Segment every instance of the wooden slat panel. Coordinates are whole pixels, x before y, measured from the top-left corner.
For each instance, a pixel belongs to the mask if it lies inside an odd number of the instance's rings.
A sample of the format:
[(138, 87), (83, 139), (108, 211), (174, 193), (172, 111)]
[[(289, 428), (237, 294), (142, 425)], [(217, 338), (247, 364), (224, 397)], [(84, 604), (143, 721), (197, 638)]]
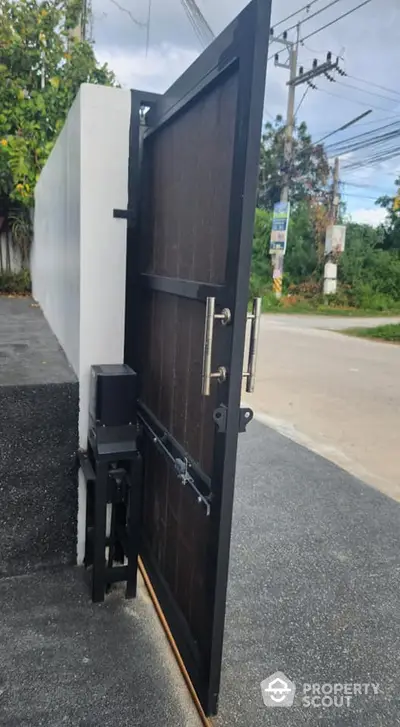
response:
[(196, 102), (189, 110), (146, 141), (146, 150), (151, 156), (152, 173), (148, 191), (151, 208), (151, 213), (147, 230), (149, 250), (145, 272), (173, 277), (177, 275), (177, 260), (179, 260), (179, 276), (210, 283), (224, 283), (228, 239), (227, 233), (231, 180), (237, 87), (236, 74)]
[[(204, 303), (189, 300), (179, 301), (175, 296), (153, 291), (146, 291), (146, 298), (152, 329), (150, 337), (143, 340), (143, 358), (146, 362), (146, 367), (143, 373), (144, 384), (142, 392), (142, 400), (195, 461), (199, 463), (207, 475), (211, 476), (214, 430), (213, 411), (217, 404), (218, 384), (213, 384), (210, 397), (203, 397), (201, 393), (202, 358), (205, 308)], [(215, 368), (217, 363), (213, 361)]]
[[(145, 213), (142, 224), (143, 272), (209, 283), (224, 284), (229, 235), (228, 222), (237, 96), (237, 75), (228, 78), (145, 142), (144, 154), (147, 172), (143, 189)], [(218, 402), (218, 384), (213, 383), (210, 397), (201, 396), (201, 384), (205, 307), (204, 301), (191, 300), (149, 289), (143, 292), (140, 378), (142, 399), (156, 417), (210, 478), (213, 472), (215, 428), (212, 416)], [(205, 663), (209, 657), (212, 603), (209, 597), (211, 530), (210, 519), (191, 488), (178, 480), (172, 465), (148, 439), (145, 455), (144, 512), (143, 540), (181, 611)], [(219, 345), (212, 361), (213, 371), (220, 363), (221, 349)], [(220, 324), (216, 322), (215, 335), (219, 335)]]

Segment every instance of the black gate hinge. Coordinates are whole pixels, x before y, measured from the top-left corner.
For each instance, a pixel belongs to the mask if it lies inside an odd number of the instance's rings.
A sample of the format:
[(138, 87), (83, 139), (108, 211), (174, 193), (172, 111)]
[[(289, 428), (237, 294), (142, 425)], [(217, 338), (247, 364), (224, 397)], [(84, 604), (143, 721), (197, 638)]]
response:
[(130, 210), (114, 209), (113, 212), (113, 217), (117, 219), (125, 219), (133, 223), (135, 223), (136, 219), (136, 215), (134, 210)]
[[(227, 416), (228, 410), (225, 405), (222, 405), (213, 411), (213, 419), (218, 429), (218, 433), (225, 433), (226, 431)], [(253, 410), (247, 407), (241, 407), (239, 411), (238, 433), (242, 433), (246, 431), (246, 427), (252, 420), (254, 415)]]

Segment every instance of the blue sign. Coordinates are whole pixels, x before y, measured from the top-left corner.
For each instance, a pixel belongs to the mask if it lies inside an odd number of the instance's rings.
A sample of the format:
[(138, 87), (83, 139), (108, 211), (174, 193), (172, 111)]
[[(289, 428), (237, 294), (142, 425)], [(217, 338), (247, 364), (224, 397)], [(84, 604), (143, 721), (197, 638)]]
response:
[(284, 254), (286, 249), (288, 225), (289, 225), (290, 209), (290, 202), (279, 202), (274, 205), (274, 209), (271, 234), (270, 243), (270, 253), (274, 254), (279, 253)]

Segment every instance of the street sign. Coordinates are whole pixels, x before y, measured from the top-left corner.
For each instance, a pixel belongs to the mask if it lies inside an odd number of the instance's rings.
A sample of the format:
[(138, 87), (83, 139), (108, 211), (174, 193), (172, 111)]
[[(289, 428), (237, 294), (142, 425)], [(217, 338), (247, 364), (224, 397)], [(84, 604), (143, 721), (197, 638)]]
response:
[(284, 254), (286, 250), (288, 226), (289, 225), (290, 209), (290, 202), (279, 202), (274, 205), (274, 209), (271, 233), (270, 242), (270, 253), (272, 254), (279, 253)]
[(331, 253), (342, 253), (345, 247), (346, 231), (346, 225), (329, 225), (326, 231), (325, 246), (325, 254), (327, 255)]

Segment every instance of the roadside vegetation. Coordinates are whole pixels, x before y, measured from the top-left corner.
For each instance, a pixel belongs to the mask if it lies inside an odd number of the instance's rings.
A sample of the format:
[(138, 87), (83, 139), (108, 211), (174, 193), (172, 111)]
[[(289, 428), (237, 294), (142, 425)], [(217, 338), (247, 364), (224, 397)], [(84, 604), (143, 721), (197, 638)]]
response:
[[(0, 0), (0, 242), (0, 293), (25, 292), (29, 287), (29, 254), (32, 237), (32, 218), (35, 185), (64, 122), (69, 109), (82, 83), (87, 82), (108, 85), (116, 84), (114, 75), (106, 66), (97, 63), (92, 44), (81, 39), (79, 28), (82, 21), (82, 0)], [(14, 274), (11, 261), (17, 257), (24, 272)]]
[(400, 344), (400, 323), (398, 324), (394, 324), (382, 325), (370, 328), (349, 328), (342, 332), (347, 335), (365, 338), (373, 340), (383, 341)]
[[(275, 122), (266, 124), (261, 149), (258, 200), (255, 221), (250, 296), (263, 296), (263, 311), (356, 315), (379, 315), (400, 313), (400, 213), (393, 210), (394, 197), (382, 197), (375, 202), (387, 211), (387, 221), (378, 228), (352, 223), (343, 204), (340, 210), (340, 223), (347, 223), (346, 250), (338, 260), (338, 291), (336, 295), (323, 297), (324, 248), (326, 228), (329, 222), (330, 198), (330, 171), (327, 156), (322, 145), (314, 145), (304, 122), (295, 129), (294, 155), (291, 179), (291, 217), (289, 227), (287, 249), (284, 262), (283, 297), (278, 302), (272, 293), (272, 275), (269, 245), (273, 206), (279, 199), (282, 182), (280, 161), (283, 157), (284, 124), (278, 116)], [(400, 185), (400, 180), (393, 180), (393, 191)]]
[[(107, 66), (98, 64), (92, 44), (82, 40), (79, 31), (82, 21), (82, 0), (0, 0), (0, 293), (29, 292), (29, 266), (35, 185), (82, 82), (115, 85), (115, 76)], [(387, 223), (379, 228), (349, 222), (347, 226), (346, 249), (339, 262), (337, 295), (325, 299), (322, 293), (325, 237), (331, 202), (331, 168), (324, 145), (314, 143), (304, 122), (295, 127), (290, 177), (291, 214), (284, 274), (284, 295), (278, 302), (272, 294), (272, 276), (269, 246), (273, 206), (279, 199), (283, 181), (284, 135), (285, 127), (281, 116), (265, 125), (261, 148), (250, 289), (251, 297), (262, 296), (264, 311), (358, 314), (400, 313), (400, 215), (393, 210), (393, 197), (382, 198), (376, 202), (388, 211)], [(20, 260), (22, 273), (12, 273), (14, 259)], [(341, 206), (341, 221), (346, 221), (346, 208)]]

